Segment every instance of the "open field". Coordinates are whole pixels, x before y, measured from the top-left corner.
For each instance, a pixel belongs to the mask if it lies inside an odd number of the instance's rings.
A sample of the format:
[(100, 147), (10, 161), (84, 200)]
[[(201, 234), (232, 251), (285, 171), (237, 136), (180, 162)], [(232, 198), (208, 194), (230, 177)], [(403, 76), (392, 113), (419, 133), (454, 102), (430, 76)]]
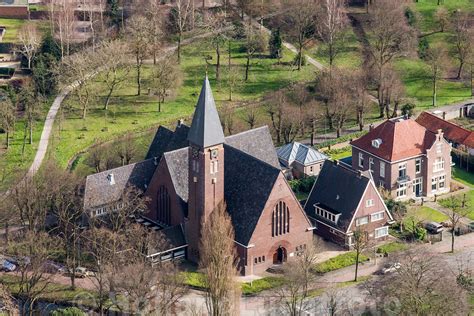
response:
[[(23, 19), (18, 19), (0, 18), (0, 26), (6, 26), (6, 32), (3, 38), (2, 43), (17, 43), (18, 41), (17, 35), (23, 24), (28, 21)], [(43, 34), (47, 29), (48, 29), (49, 25), (47, 21), (32, 20), (32, 24), (33, 22)]]

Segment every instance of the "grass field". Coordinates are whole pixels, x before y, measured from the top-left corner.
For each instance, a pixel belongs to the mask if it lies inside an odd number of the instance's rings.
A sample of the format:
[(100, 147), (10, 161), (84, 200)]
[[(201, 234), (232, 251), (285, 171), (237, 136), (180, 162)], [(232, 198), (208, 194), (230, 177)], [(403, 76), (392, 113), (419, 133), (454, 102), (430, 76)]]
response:
[[(176, 120), (183, 118), (187, 119), (191, 116), (199, 94), (206, 69), (206, 65), (203, 56), (215, 54), (206, 42), (184, 47), (181, 67), (183, 74), (183, 85), (177, 90), (177, 95), (163, 104), (161, 113), (157, 113), (157, 105), (154, 97), (145, 95), (136, 96), (136, 87), (134, 83), (134, 73), (131, 74), (130, 83), (116, 93), (107, 112), (102, 109), (105, 92), (98, 76), (94, 81), (99, 90), (98, 102), (91, 107), (85, 120), (80, 119), (80, 110), (74, 98), (68, 98), (66, 102), (69, 109), (65, 114), (65, 120), (61, 123), (62, 129), (60, 135), (55, 134), (55, 138), (51, 141), (52, 155), (62, 166), (66, 166), (69, 160), (75, 155), (95, 143), (104, 141), (123, 135), (125, 131), (142, 131), (161, 124), (174, 125)], [(310, 80), (314, 77), (314, 69), (310, 66), (305, 67), (299, 72), (294, 70), (292, 66), (286, 65), (276, 65), (276, 61), (268, 58), (252, 59), (249, 81), (241, 82), (234, 92), (233, 97), (233, 102), (228, 102), (228, 89), (224, 84), (215, 82), (214, 67), (209, 67), (208, 71), (215, 99), (218, 107), (230, 106), (234, 107), (244, 104), (249, 101), (257, 101), (267, 92), (281, 88), (295, 82)], [(245, 58), (238, 43), (234, 43), (232, 61), (234, 65), (233, 71), (243, 74)], [(145, 78), (143, 85), (147, 86), (151, 65), (144, 68)], [(284, 62), (292, 60), (292, 54), (286, 50)], [(223, 68), (227, 65), (227, 60), (222, 60)], [(108, 131), (103, 131), (106, 126)]]
[[(356, 252), (352, 251), (351, 252), (347, 252), (320, 263), (315, 267), (315, 271), (319, 273), (324, 273), (332, 271), (353, 265), (356, 263)], [(366, 262), (369, 258), (362, 254), (359, 257), (359, 262)]]
[(444, 221), (448, 220), (448, 216), (438, 211), (433, 209), (426, 206), (414, 206), (410, 207), (404, 219), (404, 226), (410, 230), (412, 225), (411, 218), (415, 218), (416, 222), (425, 221), (434, 221), (440, 223)]
[[(18, 19), (0, 18), (0, 26), (6, 26), (6, 31), (5, 35), (0, 43), (17, 43), (18, 41), (17, 35), (19, 31), (23, 24), (28, 21), (24, 19)], [(41, 20), (32, 20), (31, 24), (34, 23), (43, 34), (49, 26), (48, 22)]]
[[(5, 151), (5, 134), (0, 134), (0, 192), (7, 189), (11, 184), (14, 181), (23, 175), (29, 167), (34, 158), (43, 127), (45, 115), (34, 124), (33, 137), (33, 145), (26, 144), (24, 153), (22, 155), (24, 132), (26, 121), (22, 117), (15, 125), (15, 132), (11, 134), (10, 141), (10, 148)], [(43, 112), (46, 113), (46, 104)]]
[(453, 167), (453, 179), (473, 188), (474, 188), (474, 173), (465, 171), (464, 169), (461, 169), (457, 167)]

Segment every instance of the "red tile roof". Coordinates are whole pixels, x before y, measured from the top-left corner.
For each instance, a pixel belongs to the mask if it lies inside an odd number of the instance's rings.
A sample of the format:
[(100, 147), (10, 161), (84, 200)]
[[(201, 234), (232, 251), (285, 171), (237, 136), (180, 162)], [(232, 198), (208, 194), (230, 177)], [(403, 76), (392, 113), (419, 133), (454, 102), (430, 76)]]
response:
[(462, 144), (471, 148), (474, 148), (474, 132), (466, 129), (460, 126), (445, 120), (431, 113), (427, 112), (422, 112), (416, 120), (419, 124), (423, 126), (432, 132), (436, 133), (438, 129), (442, 129), (444, 133), (444, 137), (449, 140), (459, 144)]
[[(426, 153), (426, 150), (431, 147), (437, 136), (425, 128), (412, 119), (407, 119), (397, 118), (388, 120), (378, 126), (362, 137), (351, 142), (351, 145), (363, 150), (388, 161), (396, 161), (407, 158)], [(378, 148), (374, 147), (371, 142), (376, 139), (380, 139), (382, 142)]]

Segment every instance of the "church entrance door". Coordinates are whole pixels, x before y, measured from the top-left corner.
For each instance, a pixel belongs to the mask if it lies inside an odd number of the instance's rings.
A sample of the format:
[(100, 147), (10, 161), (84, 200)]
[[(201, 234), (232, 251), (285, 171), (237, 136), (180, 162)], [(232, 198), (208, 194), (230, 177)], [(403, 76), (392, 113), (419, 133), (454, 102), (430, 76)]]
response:
[(281, 264), (285, 262), (287, 258), (286, 248), (280, 246), (276, 251), (273, 256), (273, 263), (276, 264)]

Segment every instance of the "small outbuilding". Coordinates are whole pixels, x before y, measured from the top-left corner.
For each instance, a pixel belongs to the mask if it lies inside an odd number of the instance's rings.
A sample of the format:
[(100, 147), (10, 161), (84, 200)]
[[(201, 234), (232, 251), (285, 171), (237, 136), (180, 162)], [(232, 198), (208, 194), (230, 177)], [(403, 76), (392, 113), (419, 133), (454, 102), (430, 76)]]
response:
[(319, 173), (325, 160), (327, 160), (329, 157), (315, 149), (309, 146), (296, 142), (292, 142), (281, 147), (277, 148), (277, 154), (282, 169), (289, 180), (295, 178), (299, 179), (308, 176), (317, 176)]

